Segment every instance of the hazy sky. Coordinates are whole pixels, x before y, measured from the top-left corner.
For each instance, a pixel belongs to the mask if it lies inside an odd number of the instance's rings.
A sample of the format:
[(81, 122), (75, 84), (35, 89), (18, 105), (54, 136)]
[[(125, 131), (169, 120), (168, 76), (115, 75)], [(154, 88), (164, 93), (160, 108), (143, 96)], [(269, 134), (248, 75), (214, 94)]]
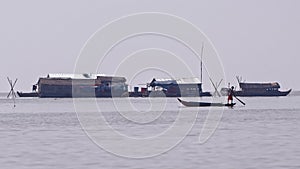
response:
[[(91, 35), (106, 23), (123, 16), (139, 12), (161, 12), (179, 16), (186, 19), (196, 25), (210, 38), (218, 52), (222, 61), (228, 82), (236, 83), (235, 76), (239, 75), (248, 81), (278, 81), (283, 88), (292, 88), (300, 91), (299, 63), (300, 59), (299, 51), (300, 37), (300, 1), (296, 0), (226, 0), (220, 1), (208, 0), (204, 1), (198, 0), (193, 1), (157, 0), (146, 1), (140, 0), (117, 0), (102, 1), (54, 0), (44, 1), (36, 0), (16, 1), (12, 0), (0, 2), (0, 19), (1, 23), (0, 32), (0, 91), (9, 91), (9, 86), (5, 76), (19, 79), (16, 90), (31, 91), (31, 85), (35, 83), (40, 76), (45, 76), (50, 73), (64, 72), (68, 73), (73, 72), (75, 62), (80, 50)], [(129, 43), (134, 46), (134, 41)]]

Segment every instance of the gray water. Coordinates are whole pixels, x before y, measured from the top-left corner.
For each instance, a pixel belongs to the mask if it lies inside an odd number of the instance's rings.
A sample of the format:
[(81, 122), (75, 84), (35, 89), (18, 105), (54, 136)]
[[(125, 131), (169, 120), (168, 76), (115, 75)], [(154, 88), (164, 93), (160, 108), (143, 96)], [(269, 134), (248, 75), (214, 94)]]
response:
[[(13, 102), (4, 97), (0, 98), (0, 169), (6, 169), (40, 168), (44, 169), (53, 168), (57, 169), (102, 168), (162, 168), (166, 169), (181, 168), (194, 168), (221, 169), (236, 168), (240, 169), (283, 168), (300, 168), (300, 96), (290, 96), (274, 98), (241, 98), (248, 104), (244, 106), (239, 104), (233, 109), (225, 108), (220, 122), (217, 129), (207, 142), (199, 145), (198, 138), (205, 119), (209, 112), (209, 108), (185, 108), (179, 104), (175, 98), (169, 98), (163, 114), (152, 122), (141, 125), (136, 124), (124, 118), (111, 107), (112, 99), (96, 99), (96, 102), (102, 106), (102, 114), (115, 129), (127, 135), (133, 135), (142, 137), (163, 131), (175, 121), (179, 108), (185, 113), (199, 111), (195, 124), (184, 140), (172, 149), (154, 157), (135, 159), (117, 156), (104, 150), (95, 144), (85, 133), (81, 127), (75, 111), (72, 99), (59, 99), (17, 98), (15, 108)], [(149, 99), (129, 98), (130, 102), (139, 109), (149, 109)], [(89, 112), (89, 105), (94, 99), (82, 99), (83, 104), (87, 105), (87, 115)], [(163, 101), (158, 98), (153, 98), (153, 104), (159, 104)], [(117, 102), (123, 102), (120, 98)]]

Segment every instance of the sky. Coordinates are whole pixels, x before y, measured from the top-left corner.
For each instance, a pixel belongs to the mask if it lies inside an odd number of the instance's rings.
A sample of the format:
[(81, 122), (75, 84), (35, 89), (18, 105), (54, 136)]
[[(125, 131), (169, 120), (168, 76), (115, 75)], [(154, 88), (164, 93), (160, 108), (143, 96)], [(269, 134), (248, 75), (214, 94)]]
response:
[[(107, 1), (95, 0), (84, 1), (80, 0), (54, 0), (48, 1), (32, 0), (20, 1), (22, 0), (0, 1), (0, 19), (1, 23), (0, 32), (0, 92), (10, 91), (6, 76), (12, 79), (19, 78), (15, 89), (21, 91), (30, 91), (32, 84), (36, 83), (39, 77), (45, 76), (49, 73), (72, 73), (78, 56), (85, 43), (97, 30), (113, 20), (135, 13), (146, 12), (161, 12), (181, 17), (197, 26), (211, 41), (218, 53), (226, 76), (226, 81), (236, 85), (236, 76), (242, 76), (244, 80), (251, 82), (268, 82), (278, 81), (284, 90), (289, 88), (300, 90), (299, 62), (300, 26), (300, 1), (296, 0), (228, 0), (224, 1), (208, 0), (181, 1), (175, 0), (153, 0), (149, 1), (141, 0), (111, 0)], [(185, 57), (188, 52), (178, 44), (162, 37), (146, 36), (133, 39), (123, 43), (110, 54), (121, 60), (124, 56), (122, 51), (156, 47), (165, 48)], [(144, 73), (144, 79), (135, 83), (145, 83), (145, 78), (149, 82), (154, 75)], [(203, 83), (207, 90), (211, 90), (209, 86), (210, 81), (206, 78)], [(109, 74), (113, 73), (104, 67), (99, 73)], [(199, 64), (191, 61), (191, 66), (199, 69)], [(115, 61), (108, 59), (106, 66)]]

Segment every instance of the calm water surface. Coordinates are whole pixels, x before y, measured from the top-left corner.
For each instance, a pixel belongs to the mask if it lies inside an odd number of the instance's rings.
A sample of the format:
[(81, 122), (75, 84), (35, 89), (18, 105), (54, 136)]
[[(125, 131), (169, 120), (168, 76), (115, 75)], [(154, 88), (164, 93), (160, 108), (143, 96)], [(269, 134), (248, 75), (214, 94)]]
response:
[[(143, 137), (156, 134), (164, 130), (175, 121), (179, 108), (188, 113), (192, 111), (199, 111), (195, 124), (185, 139), (174, 148), (160, 155), (154, 157), (141, 159), (133, 159), (121, 157), (108, 153), (96, 145), (82, 130), (75, 111), (72, 99), (58, 99), (18, 98), (14, 109), (12, 101), (1, 96), (0, 101), (0, 169), (6, 169), (40, 168), (44, 169), (53, 168), (57, 169), (102, 168), (162, 168), (166, 169), (181, 168), (227, 169), (232, 168), (244, 169), (279, 168), (300, 168), (300, 96), (294, 96), (274, 98), (242, 98), (248, 105), (244, 107), (239, 105), (232, 109), (226, 108), (217, 130), (209, 140), (203, 144), (199, 144), (198, 140), (200, 132), (206, 117), (209, 112), (207, 108), (183, 108), (175, 98), (168, 98), (164, 113), (154, 121), (142, 125), (138, 125), (122, 117), (118, 112), (111, 108), (112, 99), (95, 99), (101, 107), (102, 115), (106, 118), (109, 124), (124, 134)], [(130, 98), (130, 102), (138, 109), (149, 109), (149, 99)], [(89, 105), (94, 99), (82, 99), (83, 104), (85, 104), (89, 113)], [(155, 97), (152, 104), (159, 104), (164, 101)], [(116, 100), (122, 103), (122, 99)]]

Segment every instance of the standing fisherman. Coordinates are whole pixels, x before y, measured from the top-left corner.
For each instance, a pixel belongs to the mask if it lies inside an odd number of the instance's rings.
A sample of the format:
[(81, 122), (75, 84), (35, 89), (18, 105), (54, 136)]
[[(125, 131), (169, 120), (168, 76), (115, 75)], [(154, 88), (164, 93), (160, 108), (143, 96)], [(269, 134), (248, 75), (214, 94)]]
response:
[(233, 85), (230, 89), (229, 87), (228, 94), (228, 102), (226, 103), (230, 104), (228, 103), (233, 104), (233, 98), (234, 92), (234, 88)]

